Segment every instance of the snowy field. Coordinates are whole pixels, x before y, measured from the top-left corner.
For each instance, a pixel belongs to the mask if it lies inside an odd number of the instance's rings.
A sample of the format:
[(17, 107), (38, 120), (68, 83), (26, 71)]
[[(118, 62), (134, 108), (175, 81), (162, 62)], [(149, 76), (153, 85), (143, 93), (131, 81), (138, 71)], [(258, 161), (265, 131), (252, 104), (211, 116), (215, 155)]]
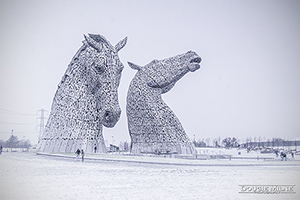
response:
[[(42, 156), (32, 153), (4, 152), (0, 157), (0, 200), (21, 199), (73, 199), (157, 199), (184, 199), (188, 200), (199, 199), (266, 199), (274, 200), (279, 199), (300, 199), (300, 165), (299, 161), (289, 161), (285, 162), (277, 161), (273, 161), (274, 165), (268, 166), (251, 166), (247, 165), (233, 166), (222, 165), (232, 161), (216, 160), (200, 160), (196, 162), (211, 163), (221, 163), (221, 165), (211, 166), (207, 165), (200, 166), (155, 164), (120, 162), (116, 162), (101, 160), (87, 160), (82, 163), (74, 159)], [(240, 194), (241, 189), (241, 185), (295, 185), (293, 194)], [(262, 161), (251, 160), (252, 164), (264, 162)], [(158, 161), (164, 158), (150, 158)], [(183, 159), (180, 162), (190, 162)]]

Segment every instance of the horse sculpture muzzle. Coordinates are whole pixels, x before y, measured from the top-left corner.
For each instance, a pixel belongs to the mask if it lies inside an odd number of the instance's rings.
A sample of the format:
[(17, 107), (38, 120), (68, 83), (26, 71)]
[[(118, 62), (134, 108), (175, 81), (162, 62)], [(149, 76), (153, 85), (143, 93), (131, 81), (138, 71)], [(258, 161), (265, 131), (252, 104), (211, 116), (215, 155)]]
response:
[(200, 64), (199, 64), (201, 61), (202, 60), (201, 57), (198, 56), (198, 54), (192, 51), (189, 51), (187, 54), (191, 56), (191, 58), (188, 64), (188, 67), (191, 72), (193, 72), (199, 69), (200, 69)]
[(103, 121), (102, 122), (105, 127), (110, 128), (114, 127), (118, 121), (120, 117), (121, 113), (121, 109), (119, 108), (116, 108), (112, 109), (106, 109), (104, 112), (102, 117)]
[(98, 100), (98, 107), (100, 111), (100, 118), (103, 125), (104, 126), (108, 128), (110, 128), (114, 127), (120, 118), (121, 113), (121, 109), (119, 105), (118, 96), (117, 90), (113, 90), (109, 91), (106, 89), (110, 89), (111, 85), (113, 87), (114, 84), (106, 84), (107, 88), (101, 88), (102, 92), (106, 91), (106, 95), (103, 95), (99, 98), (101, 99), (100, 103)]

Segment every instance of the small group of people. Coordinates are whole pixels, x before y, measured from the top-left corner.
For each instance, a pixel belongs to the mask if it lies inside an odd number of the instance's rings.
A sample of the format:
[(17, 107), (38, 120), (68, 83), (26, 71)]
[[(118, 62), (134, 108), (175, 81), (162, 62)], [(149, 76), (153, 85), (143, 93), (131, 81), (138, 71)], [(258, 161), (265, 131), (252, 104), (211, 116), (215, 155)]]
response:
[(284, 151), (281, 151), (279, 155), (279, 150), (275, 150), (274, 152), (275, 152), (277, 158), (280, 154), (280, 156), (282, 161), (286, 161), (287, 159), (287, 154), (290, 153), (292, 157), (291, 159), (294, 160), (294, 152), (292, 151), (288, 152)]
[(287, 156), (285, 152), (282, 151), (280, 154), (280, 156), (283, 162), (284, 159), (286, 161), (287, 160)]
[(84, 160), (84, 152), (82, 148), (81, 152), (78, 148), (75, 153), (76, 155), (76, 160), (80, 160), (80, 153), (81, 155), (82, 163)]

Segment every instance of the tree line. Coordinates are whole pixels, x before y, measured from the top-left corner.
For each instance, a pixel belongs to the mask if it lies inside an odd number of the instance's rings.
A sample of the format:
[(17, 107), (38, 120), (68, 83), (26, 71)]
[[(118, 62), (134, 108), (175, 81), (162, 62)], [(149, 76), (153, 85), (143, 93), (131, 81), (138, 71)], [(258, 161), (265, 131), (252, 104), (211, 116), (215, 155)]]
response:
[[(258, 137), (259, 138), (253, 137), (248, 137), (242, 142), (236, 137), (228, 137), (221, 139), (221, 137), (210, 139), (212, 138), (203, 138), (199, 139), (196, 141), (195, 139), (192, 141), (196, 148), (197, 147), (203, 147), (224, 148), (260, 148), (273, 147), (275, 148), (285, 146), (300, 146), (300, 141), (294, 140), (286, 140), (281, 138), (275, 137), (269, 139)], [(130, 143), (126, 142), (120, 142), (120, 151), (129, 151), (130, 149)]]
[(219, 137), (211, 140), (210, 138), (206, 138), (198, 139), (197, 142), (194, 138), (193, 142), (196, 148), (197, 147), (211, 147), (218, 148), (222, 147), (227, 148), (238, 148), (236, 147), (250, 148), (259, 147), (257, 148), (264, 147), (270, 147), (291, 146), (300, 146), (300, 141), (294, 140), (286, 140), (281, 138), (275, 137), (269, 139), (258, 137), (259, 138), (253, 137), (247, 137), (244, 142), (242, 142), (236, 137), (227, 137), (222, 139)]
[[(218, 148), (222, 147), (229, 148), (240, 147), (240, 145), (239, 141), (236, 137), (230, 138), (232, 137), (227, 137), (222, 140), (221, 139), (220, 137), (212, 139), (208, 138), (198, 139), (198, 141), (197, 142), (194, 138), (193, 143), (195, 146), (196, 147), (211, 147)], [(210, 140), (211, 142), (212, 140), (212, 146), (211, 144)]]
[(27, 148), (27, 149), (31, 147), (31, 144), (29, 140), (27, 139), (26, 141), (25, 139), (19, 140), (17, 136), (11, 135), (11, 137), (6, 141), (0, 140), (0, 146), (4, 147), (5, 148)]

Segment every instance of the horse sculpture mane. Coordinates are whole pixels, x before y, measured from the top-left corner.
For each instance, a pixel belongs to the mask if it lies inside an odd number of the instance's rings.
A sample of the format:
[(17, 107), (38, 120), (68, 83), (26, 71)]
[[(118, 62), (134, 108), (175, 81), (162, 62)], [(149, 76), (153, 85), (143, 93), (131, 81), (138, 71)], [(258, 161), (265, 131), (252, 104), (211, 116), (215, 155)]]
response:
[(180, 122), (174, 113), (162, 99), (161, 95), (171, 90), (177, 81), (190, 71), (193, 72), (200, 68), (201, 58), (194, 52), (190, 51), (186, 53), (162, 60), (154, 60), (145, 66), (142, 67), (129, 62), (128, 63), (130, 67), (138, 71), (130, 84), (127, 96), (127, 108), (128, 127), (131, 140), (131, 152), (136, 153), (167, 153), (190, 154), (195, 154), (196, 152), (195, 148), (185, 132)]
[(117, 45), (113, 46), (101, 35), (97, 35), (89, 34), (89, 36), (85, 36), (83, 43), (71, 61), (59, 85), (54, 97), (49, 118), (46, 125), (43, 135), (39, 140), (38, 150), (44, 152), (74, 152), (78, 149), (82, 149), (86, 152), (106, 152), (102, 130), (102, 125), (113, 128), (119, 119), (121, 112), (118, 100), (118, 95), (117, 90), (119, 85), (122, 69), (124, 68), (118, 57), (118, 51), (124, 47), (127, 41), (127, 37), (120, 41)]

